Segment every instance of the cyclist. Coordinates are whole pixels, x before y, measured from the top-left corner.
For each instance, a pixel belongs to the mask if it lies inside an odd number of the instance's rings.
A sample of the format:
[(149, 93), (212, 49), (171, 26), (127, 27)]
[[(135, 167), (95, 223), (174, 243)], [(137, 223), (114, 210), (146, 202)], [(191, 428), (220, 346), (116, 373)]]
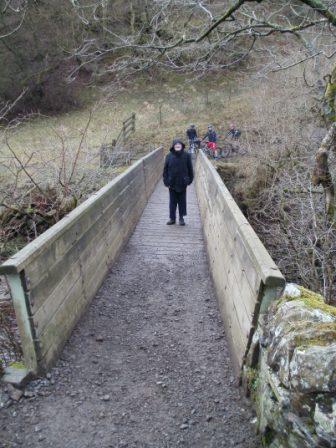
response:
[(229, 126), (229, 131), (227, 132), (227, 136), (232, 136), (230, 137), (234, 140), (238, 140), (241, 134), (241, 131), (238, 129), (236, 129), (234, 123), (231, 122)]
[(195, 124), (190, 124), (190, 125), (186, 132), (187, 137), (189, 141), (189, 153), (193, 153), (193, 149), (198, 142), (197, 136), (197, 132)]
[(214, 128), (211, 124), (209, 124), (207, 133), (204, 135), (203, 140), (207, 139), (207, 146), (208, 148), (211, 152), (214, 158), (217, 158), (217, 134)]

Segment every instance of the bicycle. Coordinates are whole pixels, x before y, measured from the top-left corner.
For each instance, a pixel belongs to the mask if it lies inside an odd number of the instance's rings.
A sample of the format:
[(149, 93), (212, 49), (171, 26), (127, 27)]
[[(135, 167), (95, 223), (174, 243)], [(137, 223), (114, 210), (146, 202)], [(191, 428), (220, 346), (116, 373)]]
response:
[(214, 155), (213, 154), (209, 147), (208, 146), (206, 141), (202, 140), (201, 142), (200, 140), (200, 149), (206, 154), (210, 156)]
[(240, 155), (242, 156), (246, 154), (248, 151), (247, 149), (242, 147), (238, 144), (234, 144), (224, 141), (222, 148), (218, 148), (220, 157), (227, 158)]
[(189, 146), (188, 151), (192, 158), (194, 158), (196, 157), (201, 143), (199, 139), (194, 139), (196, 140), (189, 140)]

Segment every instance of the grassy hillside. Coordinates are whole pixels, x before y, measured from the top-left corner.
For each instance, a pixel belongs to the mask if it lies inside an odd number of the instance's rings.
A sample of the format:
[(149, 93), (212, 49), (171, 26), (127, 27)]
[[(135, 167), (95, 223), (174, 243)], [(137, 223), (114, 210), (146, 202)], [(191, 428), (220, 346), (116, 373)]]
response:
[[(311, 217), (317, 222), (316, 235), (324, 234), (322, 193), (318, 188), (311, 193), (310, 174), (315, 152), (325, 132), (325, 126), (319, 114), (321, 91), (308, 86), (302, 75), (302, 66), (272, 74), (268, 79), (251, 77), (247, 74), (224, 76), (217, 75), (199, 80), (174, 74), (154, 79), (141, 77), (131, 87), (125, 88), (111, 94), (107, 87), (86, 93), (85, 108), (54, 117), (32, 116), (2, 136), (0, 151), (4, 161), (11, 156), (6, 140), (23, 161), (28, 161), (27, 168), (39, 185), (56, 190), (61, 197), (73, 196), (72, 207), (119, 173), (122, 168), (100, 169), (98, 153), (101, 144), (110, 142), (117, 136), (123, 121), (133, 112), (137, 114), (136, 132), (125, 147), (135, 159), (161, 144), (168, 148), (174, 136), (185, 137), (185, 130), (190, 123), (195, 123), (201, 135), (206, 132), (207, 123), (213, 123), (222, 139), (231, 120), (242, 130), (241, 145), (248, 149), (248, 154), (235, 160), (234, 179), (228, 179), (232, 192), (261, 238), (289, 280), (299, 281), (305, 285), (321, 291), (321, 250), (311, 246), (310, 240), (302, 241), (302, 228), (311, 228)], [(31, 230), (5, 235), (5, 253), (10, 254), (35, 236)], [(8, 191), (17, 198), (17, 181), (14, 186), (10, 170), (3, 168), (2, 186), (3, 196), (8, 197)], [(65, 191), (59, 184), (60, 171), (69, 175), (79, 147), (81, 147), (74, 177)], [(30, 182), (25, 173), (19, 172), (18, 183), (26, 192)], [(314, 84), (320, 74), (307, 65), (310, 83)], [(8, 249), (8, 238), (12, 242), (21, 241)], [(316, 263), (318, 267), (308, 268)], [(43, 225), (38, 232), (45, 230)]]

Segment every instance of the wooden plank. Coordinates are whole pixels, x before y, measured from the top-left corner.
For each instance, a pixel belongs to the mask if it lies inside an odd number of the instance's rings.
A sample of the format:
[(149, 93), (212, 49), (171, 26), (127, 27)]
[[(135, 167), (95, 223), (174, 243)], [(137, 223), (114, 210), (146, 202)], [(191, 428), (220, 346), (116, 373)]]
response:
[[(90, 260), (90, 262), (85, 264), (82, 269), (81, 280), (81, 293), (79, 283), (74, 291), (73, 287), (50, 322), (47, 329), (40, 335), (42, 354), (46, 363), (53, 352), (52, 347), (63, 343), (62, 334), (65, 338), (69, 337), (67, 328), (71, 328), (79, 311), (78, 306), (85, 307), (85, 301), (88, 302), (90, 298), (94, 295), (100, 286), (109, 268), (111, 261), (107, 255), (113, 253), (113, 261), (116, 259), (125, 243), (125, 236), (120, 232), (116, 232), (115, 229), (111, 231), (117, 237), (112, 240), (113, 245), (109, 246), (106, 239), (100, 239), (100, 243), (90, 246), (86, 252), (81, 254), (81, 261)], [(82, 298), (73, 299), (76, 294), (82, 294)], [(59, 328), (60, 335), (56, 334), (55, 327)], [(119, 227), (120, 223), (114, 222), (115, 226)], [(104, 249), (106, 255), (103, 257)], [(132, 230), (130, 227), (128, 233)]]
[[(253, 296), (253, 292), (249, 287), (246, 277), (243, 274), (240, 284), (231, 264), (232, 257), (230, 252), (227, 252), (226, 241), (224, 240), (217, 240), (212, 236), (216, 231), (216, 229), (211, 221), (211, 228), (205, 231), (207, 241), (209, 245), (209, 251), (212, 257), (214, 264), (215, 273), (218, 272), (217, 281), (223, 285), (223, 287), (231, 301), (233, 297), (237, 297), (234, 303), (238, 313), (238, 318), (241, 323), (241, 327), (245, 329), (245, 334), (248, 330), (252, 321), (252, 315), (248, 313), (244, 303), (246, 296)], [(242, 289), (246, 295), (243, 301), (241, 291)]]
[(218, 272), (218, 267), (216, 264), (215, 259), (211, 264), (211, 271), (217, 295), (219, 305), (221, 312), (222, 318), (225, 324), (226, 332), (230, 345), (232, 357), (233, 357), (236, 371), (240, 369), (247, 345), (247, 337), (244, 337), (244, 331), (241, 325), (241, 318), (235, 306), (235, 302), (233, 296), (231, 295), (231, 291), (227, 290), (226, 288), (222, 272)]
[(216, 220), (216, 228), (213, 232), (212, 238), (216, 238), (217, 242), (217, 247), (221, 247), (221, 256), (225, 257), (226, 261), (226, 269), (233, 273), (232, 280), (232, 284), (228, 284), (229, 288), (234, 286), (235, 283), (239, 285), (244, 292), (244, 298), (243, 302), (247, 315), (249, 315), (252, 321), (255, 309), (255, 303), (260, 287), (261, 277), (251, 261), (243, 243), (237, 235), (230, 235), (228, 232), (224, 215), (218, 213), (213, 216), (213, 220)]
[(146, 157), (143, 159), (143, 163), (145, 179), (145, 188), (148, 199), (150, 197), (153, 191), (155, 186), (162, 175), (164, 159), (163, 155), (164, 155), (163, 149), (161, 146), (160, 150), (155, 153), (152, 158)]
[(215, 255), (210, 256), (210, 254), (214, 254), (216, 244), (214, 240), (209, 240), (209, 255), (210, 269), (216, 291), (219, 305), (221, 312), (222, 318), (225, 324), (226, 331), (230, 344), (233, 357), (235, 361), (235, 367), (238, 371), (241, 365), (242, 359), (246, 350), (247, 340), (243, 335), (243, 330), (240, 321), (240, 317), (235, 306), (235, 298), (227, 288), (225, 275), (223, 275), (223, 260), (217, 261)]
[[(130, 168), (113, 180), (70, 213), (60, 221), (45, 232), (0, 266), (0, 272), (2, 274), (19, 272), (34, 259), (49, 245), (63, 233), (67, 231), (73, 224), (82, 218), (82, 215), (86, 213), (89, 208), (94, 207), (98, 200), (100, 200), (110, 193), (110, 191), (113, 186), (133, 175), (131, 173), (135, 170), (143, 170), (143, 158), (130, 167)], [(151, 157), (155, 157), (156, 152), (162, 153), (162, 148), (159, 148), (147, 156), (147, 161)]]
[[(245, 274), (244, 263), (247, 260), (240, 260), (235, 250), (231, 237), (227, 232), (225, 226), (225, 218), (218, 210), (208, 217), (207, 225), (205, 227), (205, 232), (209, 250), (211, 249), (216, 267), (221, 264), (222, 268), (218, 281), (224, 282), (226, 290), (232, 295), (231, 291), (235, 292), (238, 288), (242, 293), (235, 304), (235, 306), (238, 310), (238, 319), (244, 322), (245, 335), (249, 332), (245, 330), (252, 322), (255, 306), (255, 296), (259, 288), (260, 280), (257, 279), (258, 287), (255, 294), (254, 289), (251, 289), (246, 275)], [(213, 250), (211, 247), (211, 242), (213, 242)], [(245, 306), (250, 303), (250, 307)]]
[(265, 284), (267, 284), (268, 277), (278, 280), (279, 285), (283, 285), (285, 280), (267, 251), (247, 221), (222, 181), (218, 173), (203, 153), (200, 153), (200, 157), (198, 159), (199, 165), (202, 164), (202, 177), (208, 180), (207, 184), (209, 193), (208, 194), (209, 198), (214, 197), (214, 193), (217, 188), (221, 192), (221, 196), (226, 199), (222, 203), (225, 207), (223, 210), (224, 213), (228, 212), (228, 226), (231, 220), (231, 229), (233, 232), (234, 228), (239, 229), (239, 233), (241, 237), (245, 242), (250, 255), (253, 259), (255, 263), (255, 268), (259, 270)]
[[(243, 231), (235, 222), (235, 215), (232, 214), (230, 209), (226, 209), (223, 206), (223, 214), (225, 217), (225, 224), (228, 234), (234, 236), (234, 240), (237, 247), (235, 248), (236, 252), (238, 249), (238, 254), (244, 262), (244, 267), (255, 277), (258, 272), (263, 280), (273, 277), (274, 272), (279, 284), (283, 286), (284, 280), (276, 266), (267, 252), (267, 257), (259, 257), (259, 260), (263, 260), (264, 264), (258, 264), (258, 261), (254, 255), (254, 252), (260, 249), (259, 245), (262, 245), (259, 239), (253, 237), (254, 232), (250, 225), (246, 222), (243, 226)], [(214, 195), (208, 194), (206, 199), (212, 203)], [(251, 288), (253, 289), (256, 282), (255, 279), (251, 278)], [(221, 194), (217, 196), (222, 196), (221, 200), (223, 204), (225, 204), (225, 200)], [(265, 265), (269, 260), (271, 260), (270, 265)], [(248, 246), (253, 242), (253, 247)], [(213, 207), (214, 211), (219, 207)], [(206, 188), (204, 192), (204, 194), (207, 194)], [(261, 252), (266, 251), (264, 247)], [(201, 209), (205, 206), (203, 200), (203, 206)], [(249, 262), (249, 266), (245, 265)], [(205, 219), (204, 214), (203, 215), (203, 219)], [(206, 206), (208, 207), (208, 202)]]
[[(42, 272), (40, 278), (35, 279), (35, 284), (31, 281), (33, 283), (30, 295), (33, 310), (35, 313), (49, 295), (58, 284), (70, 268), (76, 261), (81, 253), (89, 246), (96, 243), (99, 238), (106, 232), (106, 228), (111, 224), (112, 220), (119, 219), (121, 222), (122, 211), (126, 204), (136, 204), (139, 200), (135, 196), (135, 192), (141, 192), (137, 184), (131, 184), (123, 191), (123, 195), (116, 198), (107, 213), (101, 215), (99, 220), (83, 235), (76, 241), (57, 263), (49, 267), (44, 273)], [(27, 266), (27, 274), (34, 279), (30, 266)], [(128, 200), (128, 194), (133, 196), (132, 201)], [(140, 202), (143, 208), (144, 201)]]
[[(268, 253), (238, 207), (217, 173), (202, 153), (197, 161), (196, 187), (200, 206), (200, 211), (209, 258), (210, 267), (216, 290), (219, 303), (229, 339), (236, 368), (240, 369), (253, 332), (260, 304), (259, 292), (264, 282), (274, 284), (281, 288), (284, 283), (283, 277)], [(271, 290), (274, 298), (274, 289)]]
[[(82, 268), (80, 282), (75, 284), (77, 288), (71, 290), (49, 323), (47, 328), (42, 333), (40, 337), (42, 354), (45, 363), (49, 362), (58, 346), (64, 343), (63, 337), (67, 338), (69, 333), (67, 329), (71, 329), (81, 308), (84, 308), (89, 300), (96, 292), (104, 278), (111, 262), (118, 256), (125, 242), (125, 237), (126, 233), (130, 234), (133, 229), (133, 225), (129, 223), (122, 226), (123, 231), (118, 231), (125, 216), (119, 213), (118, 220), (115, 219), (104, 229), (109, 231), (105, 233), (105, 238), (100, 238), (83, 252), (80, 257)], [(129, 210), (128, 215), (133, 212), (136, 205), (136, 215), (138, 216), (141, 212), (143, 205), (135, 196), (129, 203)], [(56, 334), (55, 328), (59, 328), (60, 334)], [(115, 238), (110, 238), (112, 234)]]
[(98, 201), (95, 207), (90, 207), (90, 214), (82, 216), (82, 219), (71, 227), (68, 232), (64, 234), (60, 234), (58, 238), (51, 244), (35, 259), (26, 267), (26, 272), (29, 277), (31, 286), (34, 286), (40, 282), (44, 274), (48, 272), (53, 266), (62, 261), (68, 251), (72, 251), (76, 244), (83, 246), (84, 243), (89, 244), (96, 228), (99, 231), (99, 227), (104, 225), (104, 221), (109, 219), (117, 207), (122, 207), (128, 203), (128, 197), (136, 191), (140, 190), (143, 183), (142, 173), (140, 169), (139, 176), (130, 178), (127, 184), (117, 189), (116, 193), (119, 189), (119, 194), (115, 194), (111, 197), (105, 205)]
[[(50, 347), (59, 345), (64, 343), (68, 337), (69, 333), (77, 319), (77, 314), (81, 312), (91, 300), (97, 290), (100, 286), (102, 281), (105, 276), (108, 269), (109, 263), (108, 257), (102, 255), (106, 247), (106, 243), (103, 238), (98, 245), (90, 247), (91, 253), (86, 252), (81, 255), (81, 265), (85, 259), (91, 261), (84, 266), (82, 266), (81, 273), (77, 281), (72, 284), (61, 304), (48, 323), (44, 328), (40, 337), (42, 356), (45, 357), (47, 352), (50, 352)], [(121, 237), (119, 240), (119, 247), (123, 246)]]
[[(53, 316), (48, 325), (40, 336), (41, 356), (39, 362), (40, 366), (47, 367), (53, 359), (50, 353), (51, 347), (55, 347), (53, 351), (59, 352), (67, 340), (74, 326), (89, 302), (83, 293), (82, 282), (80, 277), (75, 284), (73, 284), (71, 289), (63, 302), (62, 306), (58, 309), (57, 313)], [(49, 351), (49, 357), (45, 357)]]
[[(88, 244), (83, 244), (80, 248), (78, 244), (73, 247), (73, 254), (70, 258), (64, 257), (61, 262), (61, 266), (58, 265), (48, 272), (47, 281), (43, 283), (43, 288), (40, 284), (34, 288), (31, 295), (34, 305), (35, 318), (39, 328), (44, 328), (45, 322), (48, 316), (52, 315), (62, 302), (69, 286), (73, 278), (73, 272), (79, 273), (79, 265), (83, 270), (87, 270), (86, 264), (90, 270), (96, 263), (96, 254), (100, 258), (110, 259), (108, 239), (111, 238), (111, 232), (113, 229), (112, 238), (119, 234), (121, 239), (125, 239), (125, 226), (122, 221), (122, 208), (115, 210), (109, 221), (106, 222), (104, 215), (100, 221), (100, 227), (95, 226), (87, 237), (88, 239)], [(144, 205), (135, 195), (131, 201), (127, 201), (129, 205), (133, 206), (137, 203), (137, 207), (142, 208)], [(48, 291), (48, 285), (56, 276), (57, 280), (53, 287), (49, 284), (49, 295), (47, 295)], [(43, 310), (39, 311), (42, 306)], [(139, 194), (142, 190), (138, 190)], [(138, 217), (140, 209), (137, 214)]]
[[(128, 239), (142, 213), (147, 200), (147, 192), (145, 192), (145, 173), (142, 159), (131, 168), (109, 184), (72, 212), (61, 222), (57, 224), (6, 263), (3, 268), (5, 272), (15, 272), (25, 267), (30, 277), (27, 283), (31, 291), (27, 292), (21, 287), (21, 302), (25, 305), (24, 310), (28, 317), (24, 320), (25, 328), (30, 331), (30, 347), (33, 358), (35, 357), (35, 367), (41, 369), (49, 365), (60, 350), (75, 324), (99, 287), (109, 267), (113, 263)], [(149, 179), (151, 190), (158, 175), (155, 165), (162, 155), (161, 149), (146, 157), (146, 163), (153, 165)], [(18, 274), (8, 274), (14, 289), (18, 278)], [(33, 369), (33, 360), (29, 365)], [(17, 313), (22, 314), (18, 307)]]
[(81, 276), (81, 268), (79, 260), (68, 269), (67, 273), (63, 276), (61, 280), (46, 299), (43, 303), (33, 315), (37, 338), (42, 333), (48, 324), (70, 292), (73, 286)]
[[(33, 284), (40, 278), (44, 271), (50, 268), (57, 260), (62, 259), (68, 250), (71, 250), (75, 242), (83, 237), (85, 232), (89, 232), (92, 227), (99, 225), (99, 221), (101, 218), (108, 219), (107, 209), (113, 214), (115, 203), (119, 201), (119, 196), (116, 195), (113, 199), (109, 201), (108, 206), (104, 209), (97, 209), (92, 207), (91, 210), (93, 217), (83, 216), (81, 221), (77, 223), (70, 229), (69, 234), (61, 235), (57, 241), (49, 246), (46, 251), (39, 256), (35, 263), (33, 262), (29, 264), (29, 269), (30, 283)], [(129, 188), (129, 184), (125, 186), (123, 186), (123, 192)], [(100, 207), (103, 204), (97, 203)], [(83, 222), (85, 222), (85, 227), (83, 223)]]

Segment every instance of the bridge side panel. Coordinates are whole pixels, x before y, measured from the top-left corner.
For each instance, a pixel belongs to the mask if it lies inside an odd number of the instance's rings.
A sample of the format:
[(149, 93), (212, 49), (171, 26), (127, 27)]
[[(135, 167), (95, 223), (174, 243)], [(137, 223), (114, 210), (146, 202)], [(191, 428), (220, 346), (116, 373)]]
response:
[(24, 278), (26, 303), (25, 311), (18, 307), (18, 321), (22, 321), (21, 313), (29, 321), (31, 332), (30, 345), (25, 343), (24, 351), (25, 359), (32, 360), (32, 350), (35, 354), (36, 367), (32, 369), (32, 361), (26, 363), (33, 371), (40, 371), (47, 369), (56, 358), (76, 323), (100, 286), (106, 274), (132, 233), (149, 197), (161, 175), (161, 167), (163, 159), (163, 149), (159, 148), (133, 165), (125, 172), (108, 184), (50, 229), (1, 266), (0, 271), (9, 275), (13, 284), (13, 277)]
[(143, 158), (143, 162), (145, 181), (145, 185), (147, 200), (149, 199), (159, 179), (161, 178), (163, 169), (164, 161), (164, 152), (163, 148), (154, 154), (150, 154)]
[(196, 186), (211, 271), (223, 320), (231, 347), (232, 356), (237, 372), (241, 369), (259, 316), (260, 308), (264, 298), (265, 285), (267, 285), (267, 302), (275, 297), (281, 292), (284, 282), (282, 275), (248, 222), (243, 215), (213, 166), (203, 153), (199, 154), (196, 165)]

